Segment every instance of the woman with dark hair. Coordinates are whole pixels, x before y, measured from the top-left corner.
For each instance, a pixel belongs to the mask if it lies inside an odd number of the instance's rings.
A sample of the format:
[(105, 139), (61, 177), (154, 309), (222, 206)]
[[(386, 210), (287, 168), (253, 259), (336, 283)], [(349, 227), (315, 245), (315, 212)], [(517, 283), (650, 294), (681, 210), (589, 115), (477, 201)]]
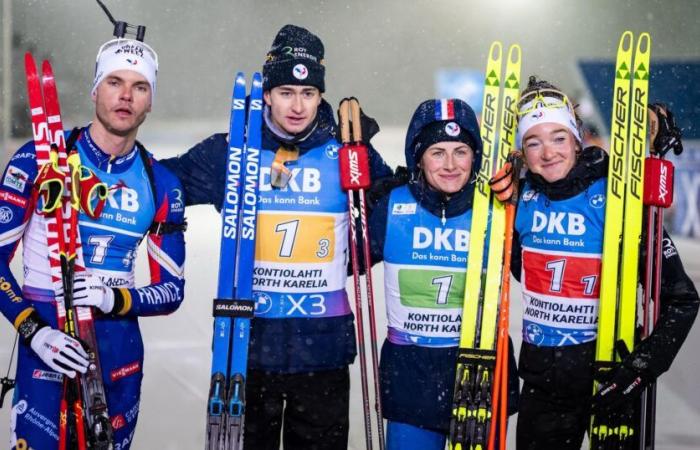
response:
[[(475, 114), (470, 106), (458, 99), (424, 101), (416, 110), (411, 120), (406, 139), (405, 152), (408, 172), (404, 178), (383, 189), (389, 193), (378, 200), (370, 217), (373, 262), (384, 261), (384, 276), (388, 323), (388, 336), (383, 346), (380, 366), (383, 413), (388, 420), (387, 445), (388, 450), (443, 450), (449, 429), (464, 292), (475, 175), (480, 168), (482, 143)], [(511, 392), (517, 395), (517, 375), (510, 378), (516, 383)]]

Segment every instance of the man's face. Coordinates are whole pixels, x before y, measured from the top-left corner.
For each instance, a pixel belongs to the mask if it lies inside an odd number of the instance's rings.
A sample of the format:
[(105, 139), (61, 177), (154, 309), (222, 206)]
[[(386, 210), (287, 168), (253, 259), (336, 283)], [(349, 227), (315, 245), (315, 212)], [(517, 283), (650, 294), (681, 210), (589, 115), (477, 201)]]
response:
[(95, 113), (97, 119), (107, 131), (118, 136), (127, 136), (136, 132), (145, 119), (147, 114), (151, 111), (151, 87), (148, 81), (139, 73), (129, 70), (118, 70), (110, 74), (101, 81), (97, 88), (93, 97), (96, 107)]
[(318, 88), (310, 86), (284, 85), (275, 87), (264, 93), (264, 97), (265, 103), (269, 106), (273, 123), (289, 134), (295, 135), (305, 130), (312, 122), (315, 119), (322, 96)]

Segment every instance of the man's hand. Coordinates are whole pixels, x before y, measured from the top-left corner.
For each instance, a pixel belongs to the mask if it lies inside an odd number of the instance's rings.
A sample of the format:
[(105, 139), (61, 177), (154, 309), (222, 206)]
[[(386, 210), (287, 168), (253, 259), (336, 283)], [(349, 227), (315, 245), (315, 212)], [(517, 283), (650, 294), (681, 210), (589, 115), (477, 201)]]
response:
[(31, 339), (30, 346), (43, 362), (52, 369), (71, 378), (75, 377), (77, 372), (83, 374), (87, 371), (88, 365), (88, 356), (79, 341), (58, 330), (45, 325), (44, 327), (38, 330)]
[(75, 306), (91, 306), (100, 309), (103, 313), (107, 314), (111, 313), (114, 307), (114, 292), (111, 288), (104, 286), (99, 277), (87, 272), (81, 272), (74, 277), (74, 297), (73, 301)]

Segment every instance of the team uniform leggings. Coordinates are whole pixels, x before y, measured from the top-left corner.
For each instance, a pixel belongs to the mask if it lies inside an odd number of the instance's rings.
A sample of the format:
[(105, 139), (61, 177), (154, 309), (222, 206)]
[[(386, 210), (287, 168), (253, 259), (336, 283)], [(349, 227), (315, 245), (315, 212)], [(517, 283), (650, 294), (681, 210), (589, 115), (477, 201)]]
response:
[[(10, 449), (15, 450), (55, 450), (58, 446), (60, 404), (63, 388), (62, 375), (53, 371), (41, 361), (29, 347), (23, 344), (19, 346), (18, 365), (12, 411), (10, 415)], [(114, 450), (127, 450), (131, 447), (139, 410), (139, 402), (142, 373), (139, 371), (118, 380), (104, 380), (109, 413), (114, 432)]]
[(341, 369), (293, 374), (270, 373), (256, 370), (249, 370), (246, 391), (246, 405), (244, 439), (244, 450), (279, 450), (281, 436), (285, 450), (331, 450), (346, 449), (348, 445), (349, 415), (349, 371), (346, 367)]

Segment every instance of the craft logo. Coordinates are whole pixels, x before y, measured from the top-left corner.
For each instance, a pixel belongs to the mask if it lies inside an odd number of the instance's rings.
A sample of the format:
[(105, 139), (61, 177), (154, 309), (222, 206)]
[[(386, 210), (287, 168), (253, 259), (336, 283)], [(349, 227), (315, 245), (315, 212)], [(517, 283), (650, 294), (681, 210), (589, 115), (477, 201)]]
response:
[(12, 161), (29, 158), (34, 159), (35, 159), (35, 154), (31, 152), (22, 152), (21, 153), (17, 153), (11, 158), (11, 162)]
[(544, 116), (544, 112), (542, 111), (536, 111), (538, 112), (534, 112), (531, 116), (532, 118), (537, 119), (542, 118)]
[(452, 137), (458, 136), (457, 135), (461, 132), (460, 128), (458, 124), (454, 122), (450, 122), (445, 125), (445, 130), (446, 134)]
[(301, 80), (305, 80), (308, 76), (308, 70), (306, 66), (302, 64), (297, 64), (293, 69), (293, 74), (296, 79)]

